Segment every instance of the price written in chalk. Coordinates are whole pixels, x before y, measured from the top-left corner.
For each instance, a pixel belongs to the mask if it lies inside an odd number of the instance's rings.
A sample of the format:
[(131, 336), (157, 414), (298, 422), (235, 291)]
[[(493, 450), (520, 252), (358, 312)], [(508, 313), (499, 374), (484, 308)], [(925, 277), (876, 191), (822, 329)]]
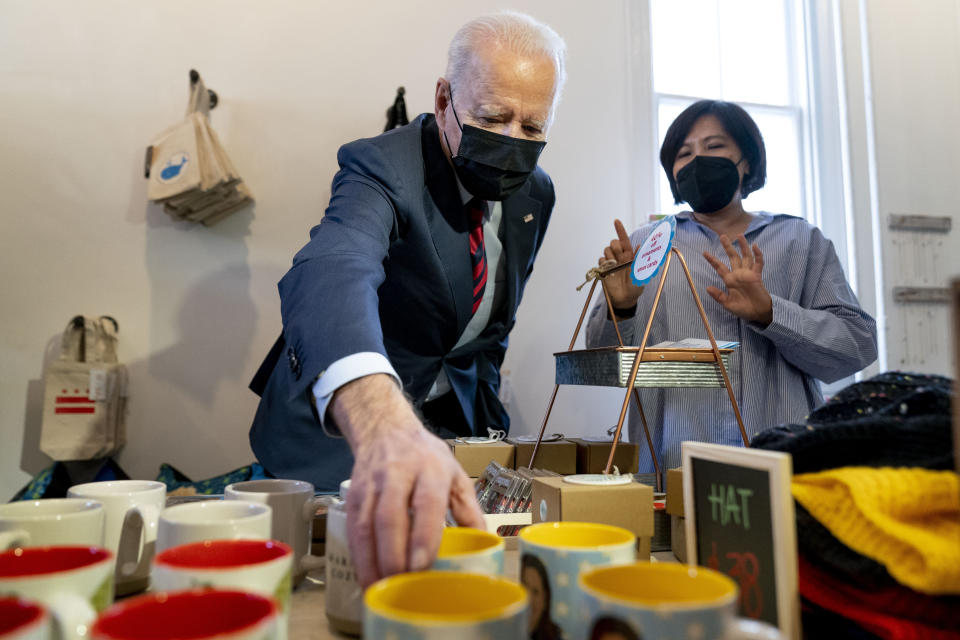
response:
[(728, 562), (722, 566), (718, 557), (717, 542), (711, 543), (712, 551), (707, 560), (707, 566), (711, 569), (724, 572), (737, 581), (739, 586), (739, 609), (750, 618), (762, 619), (764, 614), (763, 601), (763, 593), (759, 587), (758, 580), (761, 573), (760, 564), (754, 552), (726, 552), (725, 557)]

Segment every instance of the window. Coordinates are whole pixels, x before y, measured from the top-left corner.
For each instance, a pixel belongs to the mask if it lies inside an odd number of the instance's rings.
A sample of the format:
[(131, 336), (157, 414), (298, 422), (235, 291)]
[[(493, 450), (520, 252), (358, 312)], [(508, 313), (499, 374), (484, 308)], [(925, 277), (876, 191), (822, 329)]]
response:
[[(659, 147), (671, 122), (685, 107), (699, 99), (721, 99), (741, 104), (755, 120), (764, 138), (767, 155), (766, 187), (749, 195), (743, 204), (748, 211), (763, 210), (800, 216), (819, 227), (833, 243), (848, 280), (857, 295), (881, 305), (883, 297), (870, 291), (858, 291), (857, 255), (856, 228), (870, 229), (854, 216), (853, 171), (850, 158), (852, 143), (861, 156), (871, 156), (864, 132), (849, 127), (860, 127), (865, 98), (853, 86), (854, 125), (849, 120), (843, 39), (860, 42), (861, 35), (850, 32), (863, 19), (844, 15), (844, 5), (836, 0), (637, 0), (636, 8), (627, 12), (634, 29), (649, 34), (649, 66), (644, 69), (638, 57), (632, 97), (635, 105), (652, 108), (655, 128), (647, 139), (641, 127), (636, 133), (640, 142), (655, 143), (653, 166), (644, 158), (633, 158), (637, 166), (654, 171), (634, 189), (640, 212), (675, 213), (688, 207), (674, 204), (670, 187), (659, 163)], [(845, 379), (824, 387), (827, 394), (853, 381)], [(860, 208), (869, 206), (862, 193), (857, 201)], [(884, 357), (881, 339), (881, 367)]]
[[(805, 41), (800, 3), (787, 0), (650, 0), (653, 96), (657, 125), (657, 151), (671, 122), (688, 105), (701, 98), (720, 99), (735, 102), (744, 107), (756, 121), (764, 137), (767, 153), (767, 182), (763, 189), (749, 195), (745, 202), (747, 210), (763, 210), (800, 216), (817, 223), (810, 193), (813, 182), (807, 160), (810, 136), (806, 105)], [(686, 209), (686, 205), (675, 205), (666, 177), (658, 164), (658, 205), (661, 213), (673, 213)]]

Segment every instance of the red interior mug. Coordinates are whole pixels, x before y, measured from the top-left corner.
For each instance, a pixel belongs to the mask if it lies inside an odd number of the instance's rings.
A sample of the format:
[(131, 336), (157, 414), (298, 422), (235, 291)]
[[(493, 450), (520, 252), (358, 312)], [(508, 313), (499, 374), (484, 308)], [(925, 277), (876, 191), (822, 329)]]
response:
[(213, 540), (186, 544), (168, 549), (158, 554), (154, 560), (154, 566), (166, 566), (177, 569), (213, 569), (240, 568), (259, 564), (280, 558), (293, 552), (289, 546), (279, 541), (243, 540)]
[(86, 546), (52, 546), (20, 548), (0, 553), (0, 593), (13, 594), (36, 602), (45, 607), (56, 621), (62, 638), (70, 640), (84, 637), (87, 629), (99, 612), (106, 610), (113, 600), (113, 554), (106, 549)]
[(0, 640), (25, 640), (29, 638), (41, 638), (46, 627), (49, 623), (49, 618), (45, 610), (38, 605), (26, 600), (15, 597), (0, 597)]
[(277, 638), (277, 605), (269, 598), (251, 593), (231, 590), (199, 589), (187, 591), (154, 593), (133, 598), (115, 605), (102, 614), (93, 625), (89, 636), (95, 640), (154, 640), (158, 638), (176, 638), (180, 640), (202, 640), (206, 639), (229, 640), (265, 640)]

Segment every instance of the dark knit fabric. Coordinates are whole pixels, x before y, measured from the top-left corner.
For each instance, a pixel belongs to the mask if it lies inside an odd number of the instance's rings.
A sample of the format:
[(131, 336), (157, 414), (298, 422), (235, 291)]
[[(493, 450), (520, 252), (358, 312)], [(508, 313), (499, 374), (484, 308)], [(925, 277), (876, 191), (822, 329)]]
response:
[[(899, 585), (882, 588), (861, 588), (847, 583), (834, 574), (819, 568), (802, 553), (799, 558), (799, 583), (801, 596), (828, 610), (850, 616), (855, 613), (863, 625), (885, 637), (895, 635), (894, 629), (920, 626), (929, 632), (918, 636), (931, 635), (935, 630), (960, 639), (960, 596), (929, 596)], [(888, 628), (892, 633), (881, 633), (879, 628)]]
[(906, 373), (893, 371), (880, 374), (867, 380), (852, 384), (837, 392), (822, 406), (812, 412), (808, 417), (808, 422), (821, 424), (861, 418), (872, 415), (892, 416), (904, 419), (924, 415), (949, 416), (951, 408), (952, 382), (949, 378), (934, 375)]
[(802, 633), (804, 640), (830, 640), (834, 639), (855, 640), (877, 640), (881, 637), (864, 629), (854, 622), (836, 613), (827, 610), (801, 597), (801, 619)]
[(884, 566), (872, 559), (857, 553), (842, 543), (823, 525), (817, 520), (801, 505), (795, 501), (795, 510), (797, 525), (798, 553), (821, 569), (830, 573), (839, 579), (865, 589), (882, 589), (889, 588), (898, 584), (890, 575)]
[(951, 380), (940, 376), (888, 372), (846, 387), (809, 415), (805, 423), (777, 426), (752, 436), (751, 447), (792, 453), (794, 473), (806, 473), (847, 466), (873, 466), (919, 467), (929, 469), (953, 469), (953, 456), (951, 414)]

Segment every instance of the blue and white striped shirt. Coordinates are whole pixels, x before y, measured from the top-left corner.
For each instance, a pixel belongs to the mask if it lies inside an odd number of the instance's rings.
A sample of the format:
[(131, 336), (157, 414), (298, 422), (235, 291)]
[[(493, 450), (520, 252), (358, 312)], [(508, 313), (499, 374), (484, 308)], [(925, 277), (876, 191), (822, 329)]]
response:
[[(732, 315), (706, 293), (707, 285), (726, 290), (720, 277), (701, 255), (706, 251), (729, 264), (717, 233), (696, 221), (690, 213), (677, 214), (673, 245), (684, 255), (716, 340), (741, 342), (732, 354), (728, 373), (749, 436), (778, 424), (801, 421), (823, 400), (817, 379), (830, 383), (861, 370), (877, 358), (877, 338), (875, 320), (863, 311), (848, 284), (831, 242), (815, 227), (795, 216), (757, 212), (745, 233), (747, 241), (760, 247), (764, 257), (763, 282), (773, 300), (773, 322), (765, 328)], [(695, 388), (638, 389), (661, 469), (681, 465), (681, 441), (692, 440), (742, 446), (742, 438), (725, 388)], [(690, 338), (708, 338), (679, 261), (673, 260), (650, 333), (647, 345)], [(634, 318), (618, 321), (625, 345), (635, 345), (642, 337), (659, 281), (659, 274), (643, 289)], [(588, 348), (618, 344), (601, 292), (597, 293), (599, 300), (591, 311), (586, 330)], [(631, 401), (629, 432), (631, 441), (640, 443), (640, 472), (653, 472), (642, 424)], [(655, 225), (650, 223), (630, 235), (635, 248), (641, 245)]]

